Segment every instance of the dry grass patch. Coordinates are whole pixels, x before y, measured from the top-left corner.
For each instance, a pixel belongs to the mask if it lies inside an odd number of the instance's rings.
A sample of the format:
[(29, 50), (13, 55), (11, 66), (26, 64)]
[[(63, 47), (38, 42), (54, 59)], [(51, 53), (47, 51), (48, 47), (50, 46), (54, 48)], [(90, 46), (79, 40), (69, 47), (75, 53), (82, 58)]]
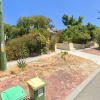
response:
[(7, 71), (3, 72), (0, 72), (0, 78), (5, 77), (14, 77), (19, 76), (23, 77), (24, 76), (28, 76), (29, 74), (30, 78), (32, 73), (33, 77), (40, 76), (47, 76), (51, 74), (56, 72), (57, 71), (61, 69), (63, 70), (63, 69), (67, 71), (67, 73), (71, 73), (71, 70), (76, 70), (74, 71), (83, 70), (82, 74), (85, 75), (89, 75), (95, 71), (96, 69), (100, 67), (100, 66), (99, 66), (91, 61), (89, 60), (84, 59), (77, 56), (76, 56), (69, 54), (65, 55), (65, 59), (61, 58), (61, 54), (59, 54), (52, 57), (48, 58), (43, 58), (36, 61), (31, 62), (27, 63), (26, 67), (22, 70), (20, 68), (19, 69), (17, 65), (14, 65), (8, 68)]

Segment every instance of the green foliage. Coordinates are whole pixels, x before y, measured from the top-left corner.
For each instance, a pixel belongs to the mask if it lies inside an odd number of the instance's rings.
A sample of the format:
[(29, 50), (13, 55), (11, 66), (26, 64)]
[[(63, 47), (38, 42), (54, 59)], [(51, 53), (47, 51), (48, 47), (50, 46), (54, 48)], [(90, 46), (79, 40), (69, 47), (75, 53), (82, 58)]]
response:
[(18, 21), (17, 20), (17, 25), (18, 27), (22, 27), (27, 28), (27, 34), (32, 27), (39, 29), (40, 28), (47, 29), (48, 25), (48, 21), (46, 17), (42, 16), (32, 16), (28, 17), (24, 16), (26, 17), (20, 17)]
[(99, 50), (100, 48), (100, 29), (97, 34), (97, 41), (99, 45)]
[(17, 26), (19, 27), (30, 28), (31, 24), (31, 20), (30, 17), (25, 17), (27, 16), (23, 17), (20, 17), (17, 22)]
[(47, 29), (48, 27), (48, 22), (46, 17), (42, 16), (37, 16), (36, 18), (36, 22), (34, 23), (34, 27), (38, 29), (43, 28), (43, 29)]
[(7, 36), (11, 36), (11, 31), (12, 29), (10, 25), (5, 23), (4, 24), (4, 32)]
[(17, 27), (22, 27), (27, 28), (27, 34), (31, 28), (35, 28), (40, 29), (41, 28), (46, 29), (50, 26), (49, 23), (53, 21), (49, 18), (46, 18), (46, 17), (39, 15), (41, 16), (35, 16), (25, 17), (27, 16), (23, 17), (22, 18), (21, 16), (17, 22)]
[(67, 56), (68, 52), (61, 52), (61, 59), (62, 57), (65, 61), (66, 60), (65, 57), (66, 54)]
[(69, 28), (66, 28), (66, 29), (62, 31), (61, 36), (61, 40), (59, 41), (66, 42), (70, 42), (82, 44), (87, 42), (87, 41), (91, 39), (90, 35), (88, 33), (88, 29), (87, 31), (86, 26), (82, 26), (80, 25), (78, 26), (73, 26)]
[(51, 40), (50, 41), (48, 45), (49, 50), (54, 50), (55, 48), (55, 44), (57, 43), (57, 39), (55, 38)]
[(20, 69), (21, 67), (23, 71), (23, 67), (24, 69), (26, 65), (26, 61), (22, 59), (21, 59), (17, 61), (17, 64)]
[(21, 58), (28, 57), (30, 52), (29, 51), (29, 50), (25, 42), (22, 38), (17, 38), (12, 40), (11, 40), (6, 43), (6, 48), (7, 60), (15, 60)]
[(49, 31), (46, 30), (42, 28), (39, 29), (35, 28), (33, 29), (32, 29), (28, 32), (33, 33), (39, 33), (45, 37), (46, 39), (47, 41), (48, 39), (48, 38), (50, 35)]
[(88, 41), (95, 41), (93, 40), (97, 37), (97, 33), (99, 29), (94, 25), (93, 25), (89, 22), (87, 25), (83, 26), (81, 24), (83, 20), (83, 17), (79, 16), (78, 20), (75, 19), (73, 15), (69, 18), (69, 16), (64, 14), (62, 18), (62, 22), (63, 22), (66, 27), (67, 25), (67, 28), (60, 33), (63, 33), (59, 35), (61, 36), (59, 41), (62, 42), (69, 42), (78, 43), (82, 43), (82, 44), (87, 42)]
[(62, 31), (64, 30), (59, 30), (61, 31), (58, 31), (55, 35), (58, 43), (62, 43), (63, 42), (62, 35)]
[(51, 24), (49, 24), (53, 21), (49, 18), (47, 18), (48, 24), (48, 28), (53, 29), (55, 26)]
[(21, 28), (13, 27), (11, 31), (11, 34), (10, 39), (13, 39), (19, 37), (17, 36), (21, 36), (19, 35), (21, 30), (19, 29)]
[(99, 30), (99, 28), (94, 25), (92, 25), (89, 21), (89, 24), (88, 22), (86, 26), (87, 26), (88, 33), (90, 36), (91, 37), (90, 41), (92, 41), (97, 37), (97, 33)]
[(16, 25), (11, 25), (13, 26), (4, 23), (4, 31), (7, 36), (7, 39), (10, 40), (15, 38), (20, 37), (24, 35), (29, 33), (34, 30), (37, 29), (38, 31), (39, 32), (47, 38), (49, 35), (49, 33), (47, 31), (48, 28), (54, 28), (54, 25), (50, 24), (52, 21), (50, 18), (47, 18), (43, 16), (33, 16), (25, 17), (27, 16), (23, 17), (20, 17), (18, 20)]
[[(30, 52), (30, 54), (35, 53), (39, 53), (37, 54), (45, 53), (42, 51), (46, 51), (47, 43), (45, 37), (39, 33), (33, 33), (35, 34), (32, 33), (30, 34), (29, 34), (25, 36), (23, 36), (24, 39), (28, 39), (26, 40), (25, 40), (27, 44), (27, 46)], [(27, 37), (26, 38), (26, 36), (27, 36)]]
[(83, 17), (79, 16), (78, 20), (75, 19), (73, 15), (69, 18), (69, 16), (64, 14), (62, 17), (62, 21), (65, 26), (72, 25), (70, 26), (81, 25), (82, 21), (83, 21)]
[(22, 37), (11, 40), (6, 43), (6, 47), (7, 57), (8, 60), (15, 60), (16, 59), (28, 57), (30, 55), (34, 53), (41, 54), (42, 53), (46, 53), (47, 49), (46, 46), (47, 48), (47, 43), (45, 37), (39, 33), (33, 33), (35, 34), (29, 33), (31, 34), (25, 35)]

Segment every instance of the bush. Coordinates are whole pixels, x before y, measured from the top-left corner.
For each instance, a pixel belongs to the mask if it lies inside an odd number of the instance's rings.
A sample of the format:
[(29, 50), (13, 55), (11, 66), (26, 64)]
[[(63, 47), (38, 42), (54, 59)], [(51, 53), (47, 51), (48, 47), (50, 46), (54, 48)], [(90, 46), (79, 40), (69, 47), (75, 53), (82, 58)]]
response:
[(58, 31), (55, 35), (56, 35), (56, 38), (58, 43), (62, 43), (63, 42), (62, 35), (62, 31), (64, 30), (62, 30)]
[(97, 34), (97, 41), (99, 45), (99, 50), (100, 48), (100, 29), (99, 32)]
[(62, 53), (61, 58), (64, 58), (62, 59), (66, 60), (65, 57), (68, 53), (69, 52), (60, 52)]
[(6, 46), (7, 60), (15, 60), (21, 58), (28, 57), (29, 55), (29, 48), (28, 50), (26, 43), (21, 39), (23, 38), (16, 38), (18, 39), (14, 39), (8, 42), (7, 42)]
[[(25, 40), (30, 53), (30, 54), (35, 53), (42, 54), (40, 53), (45, 53), (46, 51), (47, 43), (45, 37), (39, 33), (33, 33), (35, 34), (30, 33), (32, 34), (27, 35), (27, 37), (25, 36), (23, 37)], [(26, 38), (27, 38), (27, 39), (26, 40)]]
[(10, 60), (15, 60), (16, 59), (28, 57), (30, 55), (34, 53), (41, 54), (42, 53), (46, 53), (47, 49), (47, 47), (46, 49), (47, 45), (46, 40), (44, 36), (38, 33), (34, 33), (34, 34), (31, 33), (27, 35), (22, 36), (24, 37), (17, 38), (7, 42), (6, 45), (7, 59)]
[(86, 26), (74, 26), (67, 28), (62, 31), (61, 36), (61, 40), (59, 41), (71, 43), (70, 42), (76, 43), (83, 44), (87, 43), (87, 41), (91, 40), (91, 36), (88, 34), (88, 30), (87, 30)]
[(51, 40), (50, 41), (48, 45), (49, 50), (55, 50), (55, 45), (57, 42), (57, 40), (55, 38)]
[(30, 32), (31, 33), (39, 33), (45, 37), (46, 39), (47, 41), (49, 36), (50, 36), (50, 32), (45, 29), (41, 28), (40, 29), (34, 28), (35, 29), (31, 29)]

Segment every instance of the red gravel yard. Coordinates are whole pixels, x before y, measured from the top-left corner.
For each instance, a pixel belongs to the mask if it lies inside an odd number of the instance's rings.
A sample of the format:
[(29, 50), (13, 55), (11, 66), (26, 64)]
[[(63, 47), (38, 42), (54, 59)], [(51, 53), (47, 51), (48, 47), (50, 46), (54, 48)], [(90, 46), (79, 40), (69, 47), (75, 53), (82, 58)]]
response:
[(83, 52), (90, 53), (91, 54), (100, 55), (100, 49), (87, 49), (82, 51)]

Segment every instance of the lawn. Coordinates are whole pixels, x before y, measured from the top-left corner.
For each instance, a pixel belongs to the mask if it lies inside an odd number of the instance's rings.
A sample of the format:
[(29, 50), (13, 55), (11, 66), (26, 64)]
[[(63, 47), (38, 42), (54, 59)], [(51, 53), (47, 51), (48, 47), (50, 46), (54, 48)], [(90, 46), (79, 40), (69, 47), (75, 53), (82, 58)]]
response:
[(39, 77), (40, 78), (44, 81), (48, 83), (48, 84), (45, 89), (45, 93), (46, 100), (62, 100), (78, 86), (90, 75), (97, 69), (100, 67), (100, 66), (96, 64), (89, 60), (84, 59), (70, 54), (65, 55), (65, 59), (60, 56), (62, 55), (61, 53), (49, 58), (44, 58), (28, 63), (27, 64), (25, 68), (23, 70), (17, 67), (19, 66), (15, 65), (14, 65), (8, 68), (7, 71), (3, 72), (0, 72), (0, 92), (8, 88), (16, 85), (20, 85), (25, 91), (29, 96), (28, 87), (26, 83), (27, 80), (35, 77)]

